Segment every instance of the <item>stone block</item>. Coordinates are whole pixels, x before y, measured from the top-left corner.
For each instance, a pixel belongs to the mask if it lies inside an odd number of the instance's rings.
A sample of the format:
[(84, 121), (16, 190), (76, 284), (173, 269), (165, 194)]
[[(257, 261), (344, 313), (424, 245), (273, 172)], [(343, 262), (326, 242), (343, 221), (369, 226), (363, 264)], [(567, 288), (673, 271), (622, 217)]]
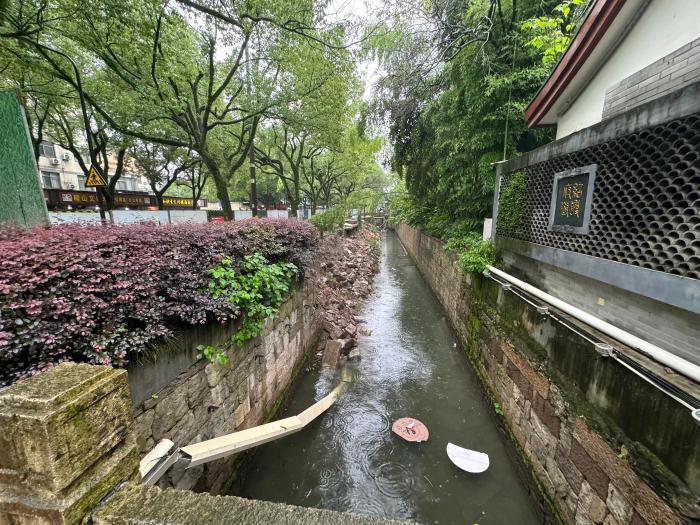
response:
[(589, 483), (585, 481), (582, 484), (578, 499), (577, 516), (581, 515), (585, 516), (593, 523), (598, 524), (596, 525), (602, 524), (607, 514), (607, 508), (605, 503), (595, 492)]
[(187, 401), (187, 389), (181, 384), (178, 388), (170, 392), (164, 397), (159, 399), (155, 409), (155, 415), (152, 427), (154, 440), (159, 441), (164, 438), (167, 434), (183, 416), (187, 413), (189, 409)]
[(603, 525), (620, 525), (620, 523), (616, 520), (612, 514), (608, 514), (603, 522)]
[(625, 497), (621, 493), (614, 484), (610, 483), (609, 487), (608, 496), (606, 502), (610, 515), (614, 517), (616, 523), (620, 525), (628, 525), (632, 517), (633, 509), (631, 505)]
[(573, 493), (568, 481), (559, 468), (553, 457), (548, 457), (546, 464), (546, 469), (554, 486), (555, 494), (561, 498), (566, 498), (569, 494)]
[(192, 524), (203, 525), (239, 524), (244, 525), (254, 524), (357, 525), (403, 525), (407, 522), (327, 510), (295, 506), (272, 502), (240, 498), (233, 496), (212, 496), (208, 494), (177, 490), (162, 490), (158, 488), (128, 483), (122, 486), (92, 515), (92, 522), (96, 525), (151, 524), (188, 525)]
[(152, 426), (155, 415), (155, 410), (151, 409), (141, 413), (141, 414), (134, 419), (135, 423), (134, 431), (139, 450), (142, 452), (147, 452), (146, 444), (151, 437), (152, 439)]
[(581, 485), (583, 480), (583, 476), (576, 466), (574, 465), (560, 446), (558, 446), (555, 453), (555, 460), (560, 470), (567, 480), (573, 491), (577, 493), (580, 491)]
[(194, 412), (188, 412), (184, 417), (179, 420), (175, 426), (171, 429), (169, 439), (171, 439), (175, 445), (181, 447), (190, 444), (194, 436), (201, 430), (195, 426), (195, 417)]
[(327, 341), (324, 351), (323, 358), (322, 362), (324, 367), (331, 368), (336, 368), (340, 354), (343, 348), (343, 344), (342, 340), (335, 339)]
[[(599, 436), (588, 429), (583, 419), (579, 418), (575, 421), (573, 443), (580, 442), (592, 459), (603, 468), (613, 484), (628, 500), (635, 510), (630, 523), (635, 524), (635, 515), (643, 523), (668, 525), (681, 523), (679, 519), (665, 502), (642, 481), (612, 450)], [(607, 487), (605, 495), (600, 497), (607, 497)], [(572, 452), (575, 445), (572, 444)]]
[(249, 398), (246, 397), (237, 408), (234, 412), (234, 425), (237, 430), (243, 423), (246, 417), (251, 410), (250, 402)]
[(222, 366), (215, 363), (208, 363), (205, 368), (205, 372), (208, 384), (210, 388), (215, 387), (220, 382), (226, 371)]
[(138, 455), (133, 432), (133, 422), (126, 372), (108, 367), (83, 364), (65, 363), (10, 387), (0, 393), (0, 518), (3, 523), (77, 523), (118, 482), (135, 476), (138, 466)]
[(553, 435), (558, 438), (560, 430), (561, 422), (554, 407), (551, 403), (540, 396), (539, 393), (535, 393), (533, 397), (533, 408), (542, 423), (544, 423)]
[(191, 409), (203, 403), (209, 389), (207, 376), (204, 370), (200, 370), (191, 376), (186, 383), (188, 405)]
[(230, 395), (227, 383), (225, 382), (221, 382), (214, 387), (210, 389), (210, 392), (213, 405), (217, 406), (221, 406), (228, 400)]
[(592, 459), (577, 439), (573, 439), (570, 454), (569, 456), (571, 460), (600, 498), (607, 498), (608, 490), (609, 478), (594, 459)]

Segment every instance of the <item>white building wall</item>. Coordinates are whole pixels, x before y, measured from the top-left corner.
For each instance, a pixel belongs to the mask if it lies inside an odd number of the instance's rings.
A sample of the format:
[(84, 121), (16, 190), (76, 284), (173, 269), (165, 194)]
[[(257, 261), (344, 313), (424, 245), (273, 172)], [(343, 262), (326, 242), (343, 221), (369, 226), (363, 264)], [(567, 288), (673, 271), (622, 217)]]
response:
[(700, 37), (700, 0), (652, 0), (632, 29), (570, 107), (557, 119), (557, 139), (597, 123), (601, 122), (606, 90), (622, 80), (674, 51), (684, 45)]
[[(85, 177), (78, 161), (74, 157), (73, 153), (56, 144), (53, 144), (55, 157), (40, 156), (38, 162), (40, 172), (55, 173), (59, 174), (60, 184), (60, 189), (69, 190), (84, 190), (93, 191), (92, 188), (80, 188), (79, 177)], [(131, 173), (128, 171), (133, 170), (128, 163), (120, 179), (121, 181), (117, 190), (124, 190), (151, 193), (152, 191), (147, 179), (143, 176), (136, 173)], [(116, 162), (116, 157), (110, 158), (111, 170)]]
[(40, 156), (38, 162), (39, 168), (41, 172), (58, 173), (61, 185), (61, 189), (79, 189), (78, 175), (83, 175), (82, 169), (71, 152), (62, 148), (58, 145), (54, 144), (55, 157), (50, 157)]

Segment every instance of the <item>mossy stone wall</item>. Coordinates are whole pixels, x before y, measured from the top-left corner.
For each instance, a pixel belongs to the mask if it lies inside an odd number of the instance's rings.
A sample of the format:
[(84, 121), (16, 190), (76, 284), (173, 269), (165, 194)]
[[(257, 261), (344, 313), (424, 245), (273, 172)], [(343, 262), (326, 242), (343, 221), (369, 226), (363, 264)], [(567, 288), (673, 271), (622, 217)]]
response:
[[(147, 360), (133, 364), (128, 370), (134, 404), (135, 433), (141, 456), (145, 455), (159, 440), (167, 438), (180, 447), (262, 424), (274, 410), (307, 352), (314, 348), (320, 333), (320, 326), (314, 305), (314, 289), (311, 281), (304, 281), (282, 306), (274, 319), (267, 319), (261, 335), (227, 352), (228, 362), (224, 365), (196, 359), (196, 345), (223, 343), (235, 330), (236, 324), (210, 326), (208, 332), (203, 328), (183, 335)], [(220, 493), (231, 475), (236, 456), (227, 458), (187, 470), (172, 469), (160, 480), (160, 486)]]
[(0, 512), (0, 524), (75, 524), (114, 487), (136, 475), (139, 457), (132, 431), (131, 405), (125, 371), (102, 366), (64, 363), (41, 374), (16, 384), (0, 392)]
[(397, 233), (442, 304), (487, 393), (500, 407), (505, 425), (532, 471), (533, 477), (561, 520), (566, 523), (622, 525), (689, 523), (700, 517), (695, 482), (699, 465), (700, 427), (694, 424), (686, 409), (614, 361), (598, 356), (592, 344), (568, 328), (539, 314), (534, 307), (511, 293), (504, 292), (498, 284), (485, 277), (465, 275), (455, 263), (453, 256), (444, 252), (442, 242), (406, 225), (398, 225)]

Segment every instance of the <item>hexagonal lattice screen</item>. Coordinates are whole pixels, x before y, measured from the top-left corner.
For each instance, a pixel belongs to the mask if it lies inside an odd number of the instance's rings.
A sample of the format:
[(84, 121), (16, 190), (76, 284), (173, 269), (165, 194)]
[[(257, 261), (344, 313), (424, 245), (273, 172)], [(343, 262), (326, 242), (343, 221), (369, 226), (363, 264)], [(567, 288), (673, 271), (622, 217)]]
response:
[[(527, 167), (527, 203), (524, 221), (526, 234), (519, 235), (497, 224), (498, 234), (538, 244), (572, 251), (696, 279), (700, 278), (700, 113), (690, 116)], [(590, 164), (598, 165), (592, 201), (590, 234), (582, 235), (549, 231), (548, 224), (554, 173)], [(511, 174), (504, 174), (504, 183)]]

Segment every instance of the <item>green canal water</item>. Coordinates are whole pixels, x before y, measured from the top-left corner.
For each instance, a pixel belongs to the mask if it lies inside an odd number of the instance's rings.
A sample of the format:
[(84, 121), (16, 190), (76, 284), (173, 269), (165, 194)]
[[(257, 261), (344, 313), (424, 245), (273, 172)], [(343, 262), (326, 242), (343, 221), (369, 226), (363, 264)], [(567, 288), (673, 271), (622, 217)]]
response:
[[(544, 521), (513, 458), (513, 454), (465, 356), (458, 346), (441, 306), (395, 234), (389, 231), (383, 239), (383, 256), (374, 291), (362, 314), (372, 334), (360, 339), (361, 360), (348, 365), (354, 378), (346, 393), (325, 414), (300, 433), (260, 447), (245, 471), (235, 495), (258, 499), (437, 524), (536, 524)], [(285, 413), (278, 416), (295, 415), (328, 393), (338, 381), (340, 371), (321, 370), (303, 376)], [(489, 454), (491, 467), (483, 474), (464, 473), (451, 463), (444, 451), (448, 442)], [(428, 443), (407, 443), (390, 431), (391, 422), (401, 417), (418, 417), (431, 431)]]

